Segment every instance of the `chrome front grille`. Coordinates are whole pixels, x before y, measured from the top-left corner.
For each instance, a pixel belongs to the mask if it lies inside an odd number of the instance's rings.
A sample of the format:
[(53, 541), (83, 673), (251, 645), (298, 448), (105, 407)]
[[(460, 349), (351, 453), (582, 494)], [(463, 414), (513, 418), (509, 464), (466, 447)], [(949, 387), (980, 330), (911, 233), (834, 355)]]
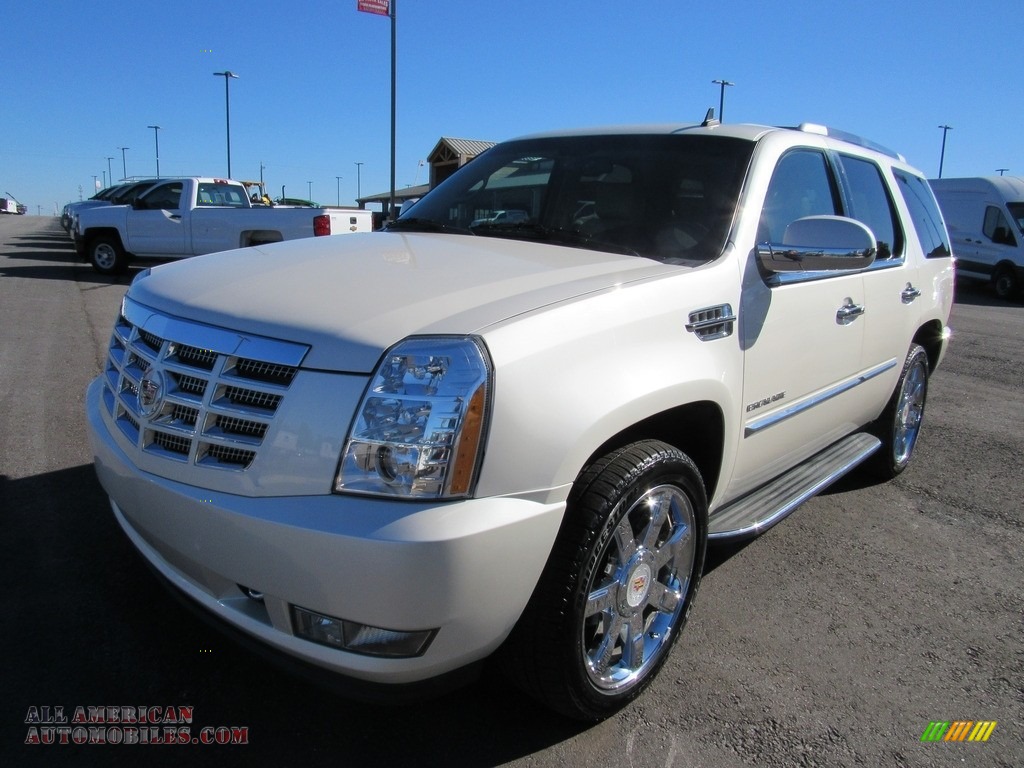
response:
[(308, 347), (291, 343), (251, 337), (157, 314), (125, 299), (122, 314), (114, 326), (104, 377), (103, 402), (115, 426), (139, 450), (148, 455), (211, 469), (242, 471), (254, 463)]

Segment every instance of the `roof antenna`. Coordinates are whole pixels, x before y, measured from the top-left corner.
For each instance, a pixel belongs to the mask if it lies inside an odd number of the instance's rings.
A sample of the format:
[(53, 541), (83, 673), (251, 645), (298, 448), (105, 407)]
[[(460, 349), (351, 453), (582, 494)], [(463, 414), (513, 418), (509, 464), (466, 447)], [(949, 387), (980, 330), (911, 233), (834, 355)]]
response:
[(714, 107), (708, 109), (704, 119), (702, 123), (701, 122), (701, 127), (708, 127), (720, 125), (720, 121), (714, 117)]

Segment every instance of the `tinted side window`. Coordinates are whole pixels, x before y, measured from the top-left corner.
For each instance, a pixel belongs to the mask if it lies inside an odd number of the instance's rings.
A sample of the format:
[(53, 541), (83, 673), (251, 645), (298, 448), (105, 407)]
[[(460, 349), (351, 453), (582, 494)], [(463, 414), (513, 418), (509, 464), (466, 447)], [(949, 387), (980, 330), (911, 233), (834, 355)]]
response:
[(860, 158), (842, 155), (841, 160), (849, 188), (851, 210), (849, 215), (863, 223), (871, 229), (877, 240), (877, 259), (888, 259), (902, 254), (902, 234), (896, 221), (893, 204), (880, 170), (873, 162)]
[(1000, 209), (994, 206), (987, 206), (985, 213), (983, 228), (983, 234), (990, 239), (993, 243), (1011, 246), (1016, 246), (1016, 240), (1011, 232), (1009, 224), (1006, 218)]
[(796, 150), (788, 153), (781, 158), (774, 172), (769, 186), (761, 216), (758, 237), (759, 242), (782, 243), (785, 230), (790, 223), (800, 218), (815, 215), (835, 215), (840, 213), (835, 188), (826, 158), (823, 152), (812, 150)]
[(908, 208), (913, 224), (926, 258), (948, 257), (952, 254), (939, 210), (931, 189), (923, 178), (900, 171), (895, 171), (895, 177), (899, 185), (900, 192)]
[(1014, 219), (1018, 229), (1022, 232), (1024, 232), (1024, 204), (1020, 203), (1007, 203), (1007, 208), (1011, 216)]
[(143, 198), (146, 208), (151, 210), (156, 209), (176, 209), (180, 208), (180, 201), (183, 189), (183, 182), (172, 182), (154, 188), (147, 193)]

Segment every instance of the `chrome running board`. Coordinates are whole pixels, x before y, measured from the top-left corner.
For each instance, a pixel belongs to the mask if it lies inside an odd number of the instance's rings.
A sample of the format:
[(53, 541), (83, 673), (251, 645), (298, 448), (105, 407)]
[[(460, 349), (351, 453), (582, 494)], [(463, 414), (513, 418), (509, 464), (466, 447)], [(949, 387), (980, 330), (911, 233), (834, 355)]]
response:
[(855, 433), (832, 445), (761, 488), (715, 512), (709, 519), (709, 540), (717, 540), (753, 537), (759, 535), (784, 518), (804, 502), (860, 464), (877, 450), (881, 444), (878, 438), (865, 433)]

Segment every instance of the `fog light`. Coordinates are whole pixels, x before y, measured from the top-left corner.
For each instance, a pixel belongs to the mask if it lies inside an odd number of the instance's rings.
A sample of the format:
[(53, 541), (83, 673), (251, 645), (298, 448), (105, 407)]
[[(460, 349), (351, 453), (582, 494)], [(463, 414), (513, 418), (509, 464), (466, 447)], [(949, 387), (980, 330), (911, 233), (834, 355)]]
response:
[(416, 657), (424, 653), (437, 630), (407, 631), (393, 630), (370, 626), (325, 615), (292, 605), (293, 619), (296, 635), (316, 643), (359, 654), (396, 658)]

